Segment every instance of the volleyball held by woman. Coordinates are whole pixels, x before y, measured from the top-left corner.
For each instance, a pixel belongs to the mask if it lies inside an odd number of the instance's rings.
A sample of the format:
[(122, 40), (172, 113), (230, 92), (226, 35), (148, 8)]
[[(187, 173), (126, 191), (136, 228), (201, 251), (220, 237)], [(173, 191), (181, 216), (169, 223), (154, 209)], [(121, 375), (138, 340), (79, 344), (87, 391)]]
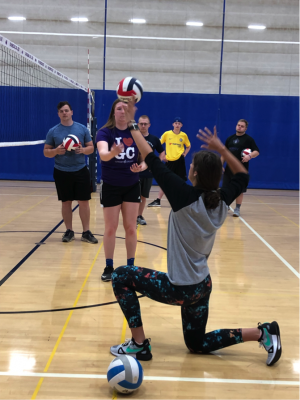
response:
[(141, 82), (135, 78), (133, 77), (126, 77), (120, 81), (117, 87), (117, 94), (118, 98), (122, 101), (127, 102), (133, 97), (134, 97), (136, 103), (140, 101), (143, 95), (143, 86)]

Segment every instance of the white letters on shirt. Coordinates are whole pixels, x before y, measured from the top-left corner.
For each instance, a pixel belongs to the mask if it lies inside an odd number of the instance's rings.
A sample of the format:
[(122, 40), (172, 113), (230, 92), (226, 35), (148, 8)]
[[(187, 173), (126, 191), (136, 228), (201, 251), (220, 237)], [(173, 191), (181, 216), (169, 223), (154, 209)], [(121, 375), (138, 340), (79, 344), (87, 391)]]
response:
[[(135, 148), (133, 147), (127, 147), (126, 151), (119, 154), (120, 155), (115, 156), (116, 159), (120, 160), (124, 160), (125, 156), (126, 156), (127, 159), (131, 159), (134, 158), (135, 154)], [(121, 144), (122, 138), (123, 137), (116, 137), (115, 139), (117, 143), (117, 145)]]

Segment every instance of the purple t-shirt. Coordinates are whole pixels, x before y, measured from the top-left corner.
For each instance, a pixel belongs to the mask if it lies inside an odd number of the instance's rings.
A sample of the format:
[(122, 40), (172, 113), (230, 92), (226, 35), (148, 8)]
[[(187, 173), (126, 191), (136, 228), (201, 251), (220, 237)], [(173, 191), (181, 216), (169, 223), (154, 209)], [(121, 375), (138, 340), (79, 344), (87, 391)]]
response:
[(102, 128), (97, 133), (96, 142), (103, 141), (108, 142), (108, 149), (110, 150), (114, 143), (118, 144), (123, 143), (124, 145), (124, 151), (110, 160), (108, 161), (101, 161), (102, 175), (101, 179), (106, 183), (115, 186), (129, 186), (133, 185), (139, 181), (139, 174), (131, 172), (130, 167), (135, 163), (137, 163), (138, 155), (139, 151), (133, 139), (129, 129), (123, 130), (116, 128), (111, 129), (107, 128)]

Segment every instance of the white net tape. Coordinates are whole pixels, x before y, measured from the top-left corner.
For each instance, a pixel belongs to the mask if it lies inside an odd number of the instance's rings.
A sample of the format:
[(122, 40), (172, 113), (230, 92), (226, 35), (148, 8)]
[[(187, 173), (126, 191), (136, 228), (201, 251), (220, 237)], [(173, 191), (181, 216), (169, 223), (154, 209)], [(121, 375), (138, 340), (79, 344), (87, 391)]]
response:
[(0, 143), (0, 147), (11, 147), (20, 146), (33, 145), (44, 144), (45, 142), (45, 140), (41, 140), (37, 141), (33, 141), (17, 142), (4, 142)]

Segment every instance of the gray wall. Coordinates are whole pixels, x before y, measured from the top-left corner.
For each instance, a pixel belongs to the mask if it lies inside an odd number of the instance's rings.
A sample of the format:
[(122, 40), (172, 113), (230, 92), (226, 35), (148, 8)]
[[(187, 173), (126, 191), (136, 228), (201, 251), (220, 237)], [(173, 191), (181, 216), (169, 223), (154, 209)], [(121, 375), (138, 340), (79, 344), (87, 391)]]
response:
[[(115, 89), (119, 81), (126, 76), (134, 76), (141, 80), (146, 91), (194, 93), (219, 93), (219, 79), (223, 9), (223, 0), (108, 0), (107, 46), (106, 57), (106, 89)], [(298, 68), (299, 38), (298, 25), (299, 5), (297, 0), (226, 0), (225, 35), (222, 82), (222, 93), (231, 94), (281, 95), (298, 96), (299, 86)], [(102, 89), (103, 62), (104, 0), (65, 1), (25, 0), (0, 1), (0, 32), (6, 37), (55, 68), (82, 84), (87, 86), (87, 49), (90, 48), (90, 86), (95, 89)], [(247, 28), (249, 24), (262, 24), (268, 27), (263, 31), (252, 31)], [(6, 18), (12, 15), (23, 15), (28, 19), (22, 22), (10, 21)], [(131, 24), (129, 18), (146, 18), (147, 23), (142, 25)], [(204, 27), (189, 27), (184, 24), (192, 20), (204, 22)], [(71, 22), (70, 17), (84, 16), (90, 20), (86, 23)], [(275, 42), (294, 42), (297, 44), (279, 43)], [(137, 37), (145, 37), (150, 39), (142, 39)], [(20, 32), (32, 32), (26, 34)]]

